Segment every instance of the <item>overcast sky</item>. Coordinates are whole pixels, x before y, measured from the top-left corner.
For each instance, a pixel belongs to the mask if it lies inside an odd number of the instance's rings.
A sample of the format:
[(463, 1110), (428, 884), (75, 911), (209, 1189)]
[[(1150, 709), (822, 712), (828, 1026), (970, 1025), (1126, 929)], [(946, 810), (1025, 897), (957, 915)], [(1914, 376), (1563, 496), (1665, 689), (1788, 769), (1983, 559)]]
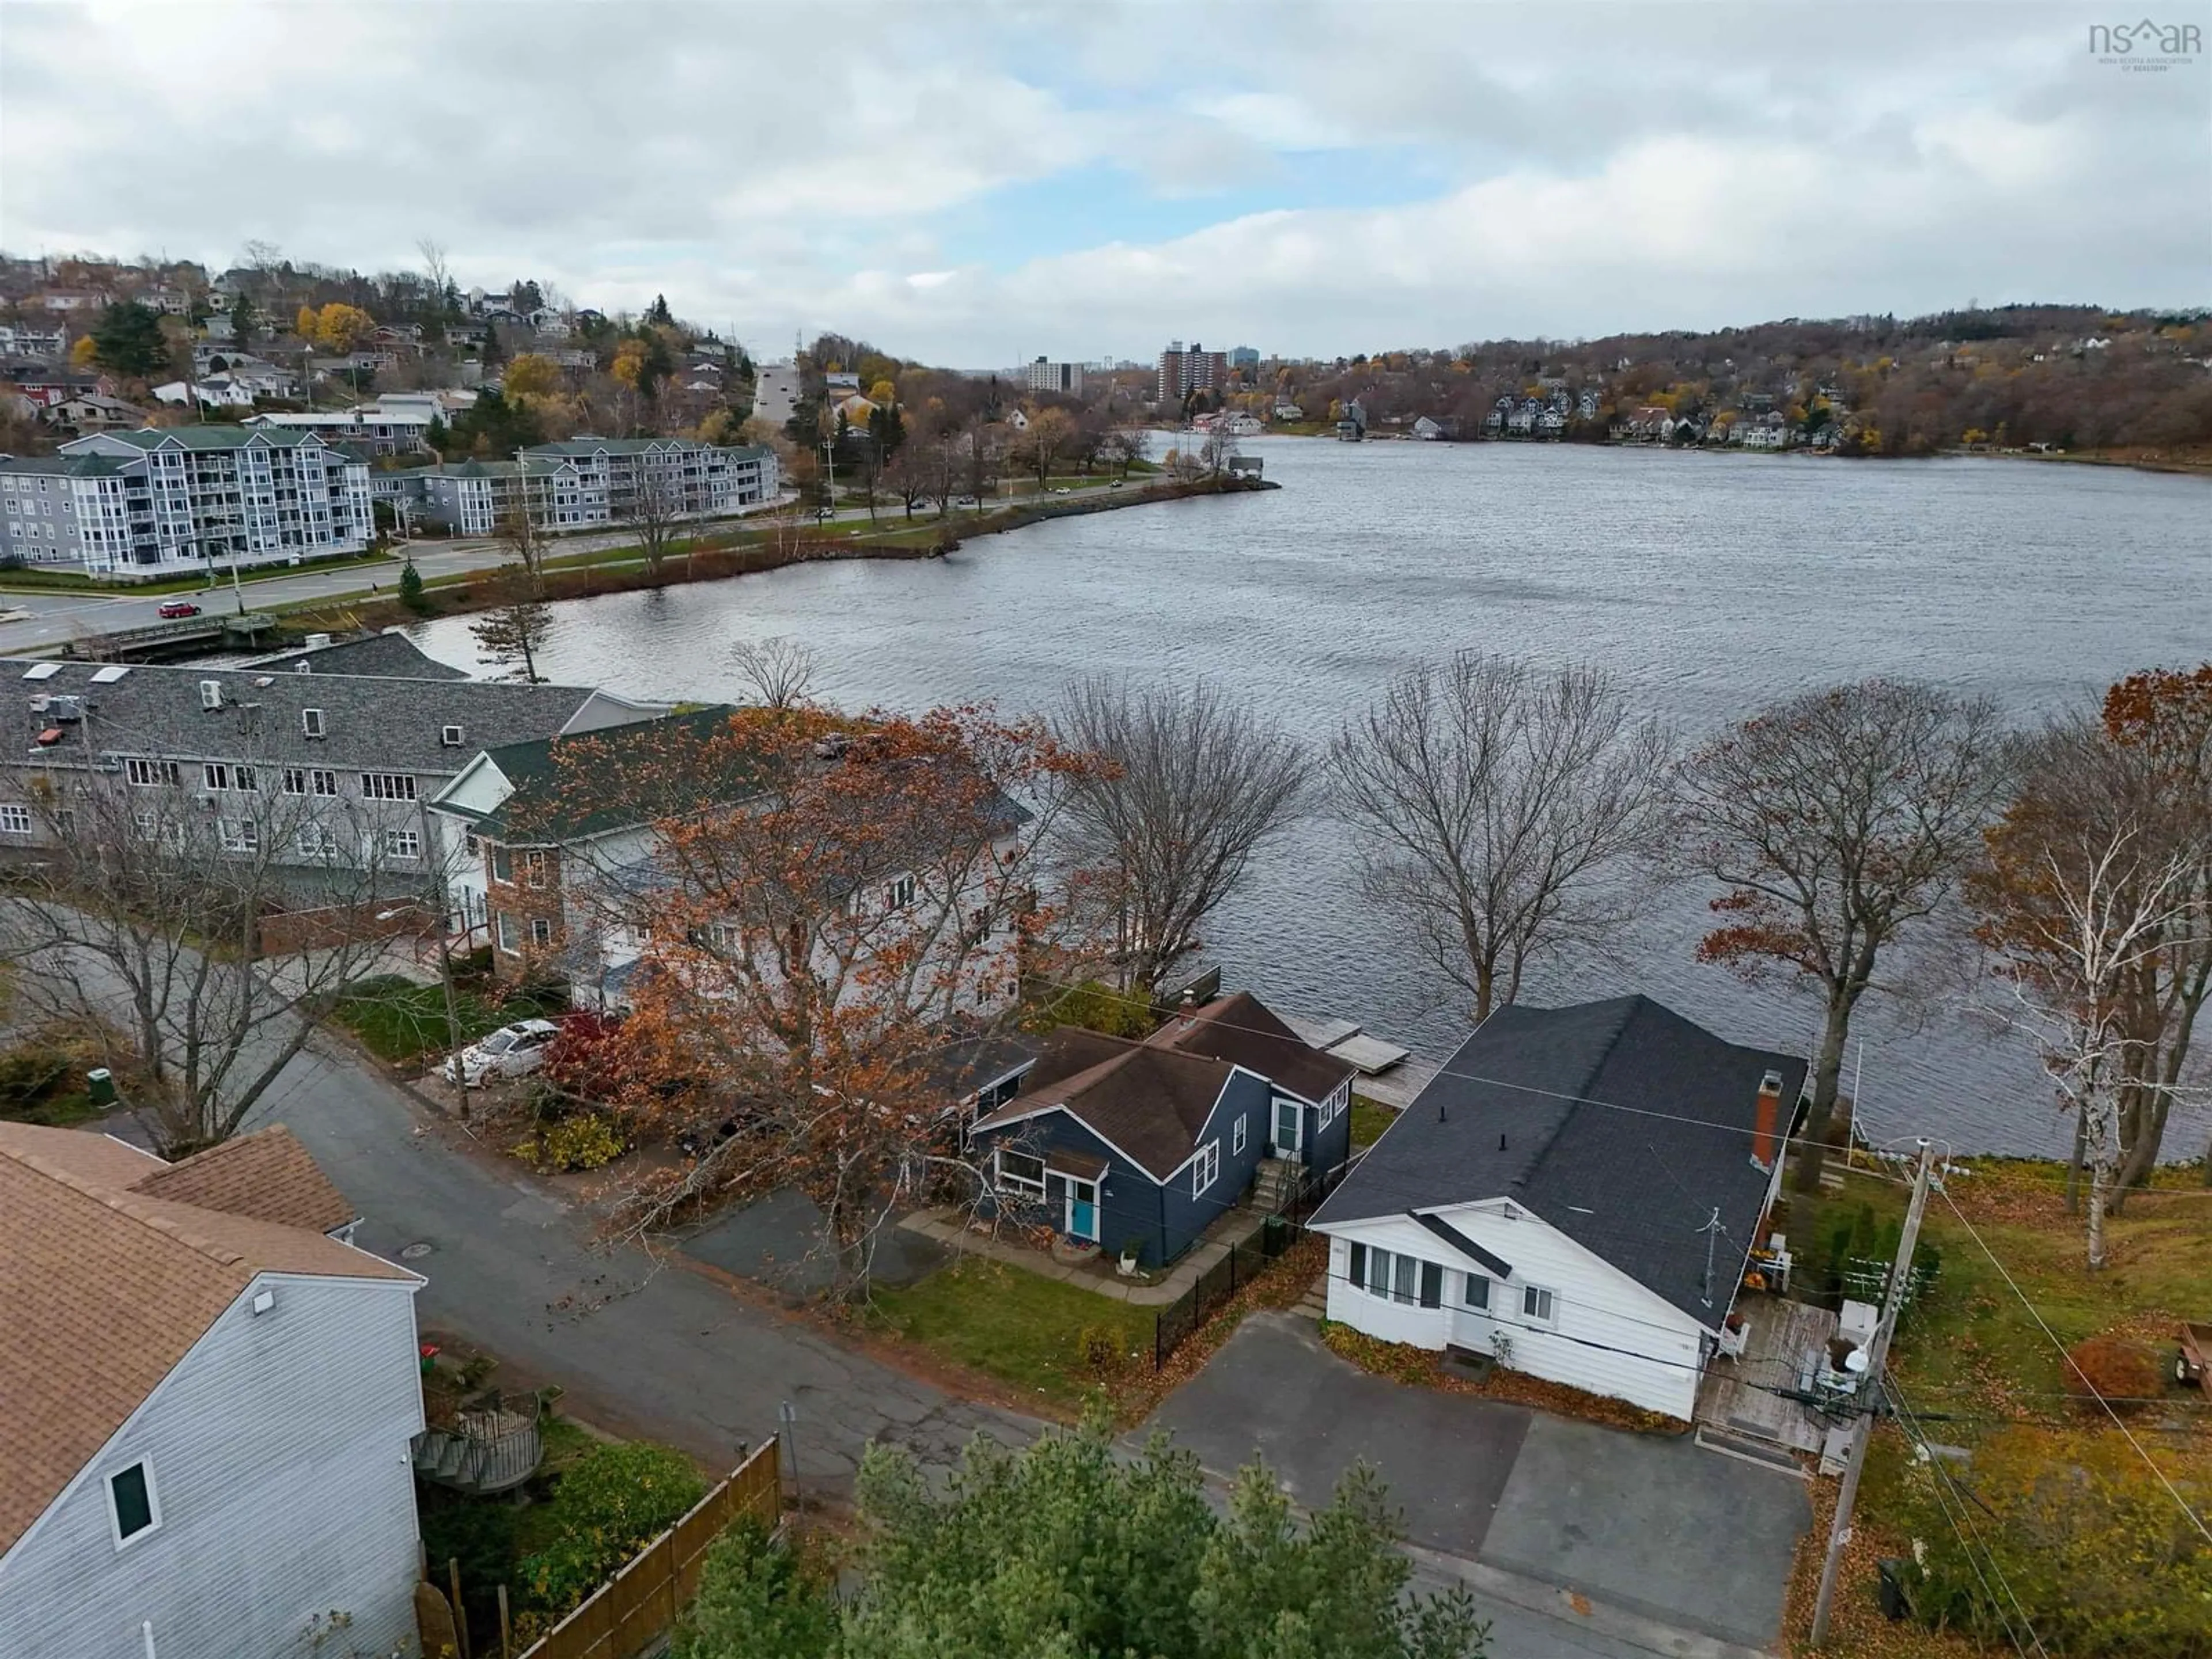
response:
[[(373, 270), (419, 264), (418, 240), (441, 243), (465, 288), (532, 276), (611, 313), (665, 295), (678, 313), (779, 356), (795, 333), (835, 328), (939, 364), (994, 367), (1032, 357), (1151, 356), (1171, 337), (1304, 356), (1527, 335), (1561, 336), (2032, 300), (2185, 307), (2212, 295), (2212, 58), (2145, 73), (2097, 60), (2088, 33), (2112, 9), (1973, 0), (1909, 4), (1480, 3), (1480, 0), (1006, 4), (957, 0), (888, 5), (357, 0), (343, 4), (59, 3), (0, 0), (0, 248), (197, 257), (220, 269), (255, 238), (297, 259)], [(2212, 29), (2204, 0), (2157, 0), (2155, 15)]]

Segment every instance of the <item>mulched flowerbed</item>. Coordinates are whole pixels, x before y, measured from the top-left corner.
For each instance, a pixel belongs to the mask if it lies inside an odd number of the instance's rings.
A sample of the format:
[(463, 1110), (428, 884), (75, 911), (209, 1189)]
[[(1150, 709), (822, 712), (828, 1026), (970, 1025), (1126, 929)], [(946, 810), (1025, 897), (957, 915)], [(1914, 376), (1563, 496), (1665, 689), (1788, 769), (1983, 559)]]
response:
[(1687, 1433), (1688, 1425), (1673, 1418), (1504, 1367), (1495, 1367), (1480, 1380), (1445, 1369), (1443, 1354), (1416, 1346), (1383, 1341), (1336, 1322), (1323, 1321), (1322, 1340), (1334, 1352), (1368, 1372), (1406, 1384), (1505, 1401), (1632, 1432), (1672, 1436)]

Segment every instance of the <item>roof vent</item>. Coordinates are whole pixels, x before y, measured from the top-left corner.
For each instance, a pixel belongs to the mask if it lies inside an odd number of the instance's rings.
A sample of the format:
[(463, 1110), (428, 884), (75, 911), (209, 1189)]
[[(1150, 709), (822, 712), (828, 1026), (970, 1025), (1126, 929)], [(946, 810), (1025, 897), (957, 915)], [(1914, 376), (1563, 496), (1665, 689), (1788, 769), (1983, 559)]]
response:
[(71, 695), (58, 695), (50, 698), (51, 718), (58, 722), (80, 721), (83, 714), (83, 703), (78, 696)]
[(202, 707), (206, 710), (219, 710), (223, 706), (222, 688), (220, 681), (210, 679), (199, 682), (199, 692)]

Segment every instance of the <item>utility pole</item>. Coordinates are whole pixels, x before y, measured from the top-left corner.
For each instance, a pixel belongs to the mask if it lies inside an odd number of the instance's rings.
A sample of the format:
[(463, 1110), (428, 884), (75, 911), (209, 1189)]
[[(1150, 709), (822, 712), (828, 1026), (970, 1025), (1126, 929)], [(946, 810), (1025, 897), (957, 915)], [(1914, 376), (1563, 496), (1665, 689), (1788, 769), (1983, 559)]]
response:
[(1930, 1142), (1923, 1137), (1918, 1140), (1919, 1158), (1913, 1190), (1903, 1226), (1881, 1311), (1869, 1347), (1866, 1385), (1868, 1402), (1857, 1416), (1849, 1458), (1833, 1516), (1810, 1633), (1810, 1644), (1816, 1649), (1824, 1644), (1843, 1553), (1851, 1536), (1851, 1518), (1871, 1436), (1875, 1406), (1883, 1389), (1887, 1354), (1910, 1276), (1910, 1267), (1929, 1194), (1933, 1161)]

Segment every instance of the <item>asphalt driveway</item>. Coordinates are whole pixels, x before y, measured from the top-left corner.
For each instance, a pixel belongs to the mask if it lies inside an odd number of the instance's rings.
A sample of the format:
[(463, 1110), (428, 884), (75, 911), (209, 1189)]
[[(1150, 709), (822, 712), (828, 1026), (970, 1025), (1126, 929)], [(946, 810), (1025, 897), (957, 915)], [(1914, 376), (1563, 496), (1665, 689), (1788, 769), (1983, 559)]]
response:
[(1229, 1473), (1259, 1453), (1303, 1506), (1322, 1504), (1348, 1464), (1364, 1458), (1385, 1477), (1413, 1544), (1573, 1590), (1659, 1623), (1758, 1649), (1771, 1644), (1780, 1629), (1785, 1583), (1796, 1539), (1810, 1522), (1809, 1498), (1802, 1481), (1697, 1448), (1690, 1440), (1632, 1435), (1537, 1414), (1520, 1407), (1390, 1382), (1360, 1371), (1324, 1348), (1310, 1324), (1291, 1315), (1262, 1314), (1249, 1317), (1195, 1380), (1165, 1402), (1153, 1419), (1215, 1472)]

